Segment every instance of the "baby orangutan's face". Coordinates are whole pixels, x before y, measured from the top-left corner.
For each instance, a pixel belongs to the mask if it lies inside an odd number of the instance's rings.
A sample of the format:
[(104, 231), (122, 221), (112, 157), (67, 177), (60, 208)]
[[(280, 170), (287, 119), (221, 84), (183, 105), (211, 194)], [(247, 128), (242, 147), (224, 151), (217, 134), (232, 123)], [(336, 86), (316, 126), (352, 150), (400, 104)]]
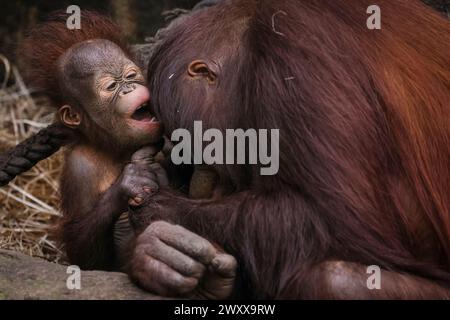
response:
[(107, 40), (88, 40), (71, 48), (60, 60), (61, 80), (64, 85), (64, 92), (71, 104), (63, 106), (60, 110), (61, 120), (69, 126), (79, 126), (80, 130), (90, 139), (102, 139), (115, 147), (135, 149), (146, 144), (160, 142), (162, 134), (162, 125), (150, 112), (150, 94), (145, 84), (145, 80), (140, 69), (132, 62), (118, 46)]

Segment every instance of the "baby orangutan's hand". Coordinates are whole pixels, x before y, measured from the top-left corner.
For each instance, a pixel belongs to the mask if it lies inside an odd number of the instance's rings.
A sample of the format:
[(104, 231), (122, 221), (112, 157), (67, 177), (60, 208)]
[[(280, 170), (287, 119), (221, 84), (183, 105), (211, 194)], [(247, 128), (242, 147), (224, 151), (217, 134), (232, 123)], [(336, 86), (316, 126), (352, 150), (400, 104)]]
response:
[(160, 186), (168, 186), (168, 179), (165, 171), (159, 163), (155, 162), (154, 157), (159, 150), (159, 148), (152, 146), (147, 146), (134, 153), (130, 163), (126, 165), (119, 181), (122, 194), (128, 198), (128, 204), (131, 206), (138, 206), (143, 203), (144, 199), (154, 194), (158, 191)]

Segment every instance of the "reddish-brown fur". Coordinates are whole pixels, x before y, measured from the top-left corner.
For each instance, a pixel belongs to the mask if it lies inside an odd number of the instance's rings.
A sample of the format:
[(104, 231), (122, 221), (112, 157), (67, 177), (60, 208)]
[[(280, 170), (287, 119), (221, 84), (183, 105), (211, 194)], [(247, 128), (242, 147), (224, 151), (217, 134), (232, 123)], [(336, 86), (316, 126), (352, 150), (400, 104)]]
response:
[[(216, 166), (223, 181), (231, 181), (237, 191), (220, 202), (199, 204), (164, 190), (134, 213), (135, 222), (145, 228), (150, 219), (170, 219), (222, 244), (227, 251), (237, 256), (242, 267), (244, 289), (252, 297), (310, 297), (317, 288), (310, 281), (318, 263), (335, 260), (380, 266), (385, 269), (422, 276), (450, 289), (450, 23), (418, 1), (404, 0), (377, 0), (382, 12), (382, 30), (368, 30), (366, 26), (368, 0), (321, 0), (315, 1), (268, 0), (264, 1), (234, 1), (197, 13), (172, 30), (149, 64), (150, 85), (159, 116), (169, 131), (179, 127), (191, 128), (193, 120), (203, 120), (204, 128), (280, 128), (280, 172), (274, 177), (259, 176), (259, 168), (248, 166)], [(204, 90), (186, 94), (181, 83), (188, 63), (196, 59), (214, 59), (225, 52), (216, 93), (205, 102)], [(417, 285), (400, 283), (397, 291), (419, 296), (422, 289)], [(274, 31), (272, 24), (274, 12), (286, 12), (277, 16)]]

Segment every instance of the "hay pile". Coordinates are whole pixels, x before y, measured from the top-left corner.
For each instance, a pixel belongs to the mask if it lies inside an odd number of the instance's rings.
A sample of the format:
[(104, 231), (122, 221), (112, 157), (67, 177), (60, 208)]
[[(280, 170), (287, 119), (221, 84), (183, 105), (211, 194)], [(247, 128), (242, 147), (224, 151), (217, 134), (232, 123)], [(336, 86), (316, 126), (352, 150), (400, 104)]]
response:
[[(62, 255), (61, 251), (51, 237), (51, 230), (60, 217), (59, 204), (59, 176), (61, 171), (62, 161), (61, 151), (50, 158), (39, 163), (35, 168), (12, 181), (8, 186), (0, 188), (0, 249), (8, 249), (18, 251), (33, 256), (41, 257), (51, 261), (59, 261)], [(19, 142), (32, 135), (49, 124), (52, 120), (52, 112), (46, 99), (32, 99), (17, 69), (8, 62), (4, 57), (0, 55), (0, 67), (5, 75), (5, 79), (0, 79), (0, 152), (13, 147)]]

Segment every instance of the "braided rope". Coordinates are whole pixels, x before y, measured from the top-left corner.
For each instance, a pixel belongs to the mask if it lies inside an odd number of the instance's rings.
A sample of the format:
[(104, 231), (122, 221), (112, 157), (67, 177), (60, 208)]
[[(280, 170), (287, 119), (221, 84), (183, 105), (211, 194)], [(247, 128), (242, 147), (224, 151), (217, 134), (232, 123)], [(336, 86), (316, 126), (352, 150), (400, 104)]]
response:
[(0, 155), (0, 187), (6, 185), (18, 175), (27, 171), (30, 169), (40, 161), (47, 158), (59, 150), (63, 146), (73, 141), (74, 139), (73, 129), (68, 128), (60, 123), (55, 123), (43, 129), (36, 134), (17, 145), (14, 149), (8, 151)]

